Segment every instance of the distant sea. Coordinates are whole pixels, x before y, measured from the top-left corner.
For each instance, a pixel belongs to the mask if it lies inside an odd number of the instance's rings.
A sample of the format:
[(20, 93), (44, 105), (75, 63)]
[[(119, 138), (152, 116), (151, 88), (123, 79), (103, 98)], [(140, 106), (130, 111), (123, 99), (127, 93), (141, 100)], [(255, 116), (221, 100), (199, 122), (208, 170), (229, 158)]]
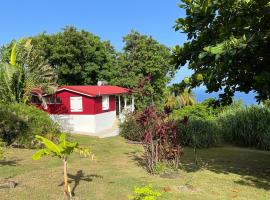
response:
[[(255, 99), (256, 93), (253, 93), (251, 92), (247, 94), (240, 92), (236, 92), (234, 98), (236, 100), (240, 100), (246, 105), (258, 104)], [(208, 98), (218, 98), (219, 96), (219, 92), (209, 93), (206, 93), (204, 88), (198, 88), (193, 90), (194, 94), (195, 93), (197, 101), (200, 102)], [(221, 94), (222, 92), (222, 91), (220, 92)]]

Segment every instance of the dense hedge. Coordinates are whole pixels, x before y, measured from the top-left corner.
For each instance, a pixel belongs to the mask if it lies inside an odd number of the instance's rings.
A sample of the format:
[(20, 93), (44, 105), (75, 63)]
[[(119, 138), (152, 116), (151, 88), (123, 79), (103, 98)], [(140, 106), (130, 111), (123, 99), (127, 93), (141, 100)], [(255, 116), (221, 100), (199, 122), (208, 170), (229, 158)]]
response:
[(54, 122), (52, 120), (47, 113), (32, 106), (27, 105), (23, 104), (0, 104), (0, 138), (4, 140), (8, 145), (13, 143), (17, 143), (18, 145), (27, 146), (27, 147), (32, 146), (32, 142), (36, 134), (42, 135), (51, 138), (60, 132), (58, 125)]

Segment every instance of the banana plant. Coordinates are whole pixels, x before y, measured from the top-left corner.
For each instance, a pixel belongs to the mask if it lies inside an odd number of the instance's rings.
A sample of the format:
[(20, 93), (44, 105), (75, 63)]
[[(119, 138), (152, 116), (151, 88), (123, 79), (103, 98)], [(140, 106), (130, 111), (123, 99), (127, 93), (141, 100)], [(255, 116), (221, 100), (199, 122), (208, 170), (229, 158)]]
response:
[(47, 92), (54, 92), (56, 85), (57, 76), (53, 68), (49, 65), (48, 61), (41, 57), (32, 44), (30, 39), (22, 39), (14, 44), (11, 52), (10, 59), (9, 63), (0, 62), (0, 101), (10, 103), (21, 102), (26, 103), (29, 99), (31, 91), (35, 87), (41, 88)]
[(70, 187), (68, 182), (67, 169), (67, 164), (68, 156), (69, 156), (74, 152), (76, 152), (85, 157), (90, 157), (91, 155), (93, 159), (93, 153), (92, 155), (89, 148), (87, 148), (79, 146), (78, 142), (74, 141), (75, 142), (68, 141), (66, 138), (66, 134), (61, 134), (58, 139), (58, 143), (54, 143), (54, 142), (48, 139), (38, 135), (35, 136), (38, 142), (39, 141), (42, 145), (43, 143), (43, 148), (37, 151), (32, 157), (33, 160), (38, 160), (42, 157), (44, 156), (48, 156), (57, 157), (63, 161), (64, 179), (64, 194), (66, 198), (71, 199), (72, 199), (72, 196)]

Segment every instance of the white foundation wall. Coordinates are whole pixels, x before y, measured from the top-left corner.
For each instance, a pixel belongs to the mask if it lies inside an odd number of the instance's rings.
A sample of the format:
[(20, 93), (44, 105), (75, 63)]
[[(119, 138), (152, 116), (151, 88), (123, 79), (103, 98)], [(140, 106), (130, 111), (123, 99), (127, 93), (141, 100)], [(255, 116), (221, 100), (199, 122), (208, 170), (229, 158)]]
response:
[(64, 131), (67, 131), (73, 133), (77, 133), (89, 135), (98, 135), (98, 133), (104, 131), (104, 130), (112, 128), (116, 120), (116, 111), (112, 111), (110, 112), (102, 113), (94, 115), (50, 115), (53, 120), (59, 124)]
[(93, 116), (95, 116), (95, 126), (96, 124), (95, 129), (96, 133), (112, 128), (116, 120), (116, 111), (112, 111), (108, 112), (99, 114)]

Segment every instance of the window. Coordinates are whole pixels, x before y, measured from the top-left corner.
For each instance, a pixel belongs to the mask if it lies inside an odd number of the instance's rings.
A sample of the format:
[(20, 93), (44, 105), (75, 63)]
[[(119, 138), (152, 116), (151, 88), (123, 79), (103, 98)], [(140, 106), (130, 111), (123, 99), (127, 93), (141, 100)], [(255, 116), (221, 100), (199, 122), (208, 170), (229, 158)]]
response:
[(102, 110), (109, 110), (109, 96), (102, 96)]
[(70, 108), (71, 112), (81, 112), (83, 111), (82, 104), (82, 97), (70, 97)]
[(30, 103), (37, 104), (41, 104), (42, 103), (38, 97), (39, 96), (33, 95), (32, 94), (30, 101)]
[(54, 96), (48, 96), (44, 97), (46, 103), (49, 104), (61, 104), (61, 100), (60, 97)]

